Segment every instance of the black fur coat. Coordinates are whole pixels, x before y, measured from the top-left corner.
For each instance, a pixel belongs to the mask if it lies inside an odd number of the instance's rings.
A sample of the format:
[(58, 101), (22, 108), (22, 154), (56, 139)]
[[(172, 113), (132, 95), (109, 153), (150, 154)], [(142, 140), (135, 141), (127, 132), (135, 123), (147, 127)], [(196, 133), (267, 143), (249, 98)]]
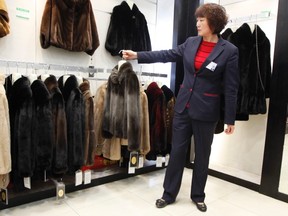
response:
[(136, 51), (151, 51), (151, 42), (146, 20), (144, 15), (139, 11), (138, 7), (134, 3), (132, 10), (124, 0), (120, 5), (114, 7), (113, 9), (105, 43), (105, 47), (111, 54), (113, 56), (119, 55), (119, 51), (123, 49), (128, 49)]
[(114, 136), (118, 138), (123, 138), (128, 139), (128, 151), (138, 151), (140, 146), (141, 131), (140, 124), (141, 117), (140, 102), (140, 87), (138, 78), (136, 74), (133, 70), (132, 65), (128, 62), (121, 65), (120, 69), (114, 68), (108, 80), (107, 88), (107, 92), (105, 97), (104, 106), (104, 111), (102, 127), (103, 137), (108, 139)]

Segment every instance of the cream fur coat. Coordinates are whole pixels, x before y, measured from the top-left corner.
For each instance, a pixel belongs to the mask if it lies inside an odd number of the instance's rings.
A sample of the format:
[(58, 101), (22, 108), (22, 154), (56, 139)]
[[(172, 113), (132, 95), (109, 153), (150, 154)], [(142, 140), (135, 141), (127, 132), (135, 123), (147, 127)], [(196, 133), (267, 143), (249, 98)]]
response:
[(11, 170), (11, 161), (10, 144), (11, 146), (10, 139), (10, 127), (9, 112), (8, 103), (4, 87), (5, 77), (4, 75), (0, 73), (0, 138), (1, 136), (0, 143), (0, 187), (4, 187), (5, 188), (9, 182), (8, 181), (8, 174)]

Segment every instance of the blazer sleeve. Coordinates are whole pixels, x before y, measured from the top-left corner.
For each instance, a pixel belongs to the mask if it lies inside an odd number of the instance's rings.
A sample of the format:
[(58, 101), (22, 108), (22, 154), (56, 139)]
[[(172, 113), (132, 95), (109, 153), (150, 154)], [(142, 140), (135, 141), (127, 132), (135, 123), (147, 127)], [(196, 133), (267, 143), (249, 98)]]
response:
[(160, 62), (164, 63), (169, 62), (175, 62), (181, 60), (182, 57), (185, 49), (188, 42), (188, 40), (187, 40), (182, 44), (177, 46), (176, 48), (167, 50), (153, 51), (147, 51), (137, 52), (138, 59), (138, 63), (153, 63)]
[(235, 47), (236, 48), (231, 51), (231, 54), (227, 62), (224, 75), (224, 89), (225, 103), (224, 122), (225, 124), (234, 125), (235, 121), (236, 114), (237, 98), (239, 84), (240, 80), (239, 69), (238, 70), (239, 54), (238, 49)]

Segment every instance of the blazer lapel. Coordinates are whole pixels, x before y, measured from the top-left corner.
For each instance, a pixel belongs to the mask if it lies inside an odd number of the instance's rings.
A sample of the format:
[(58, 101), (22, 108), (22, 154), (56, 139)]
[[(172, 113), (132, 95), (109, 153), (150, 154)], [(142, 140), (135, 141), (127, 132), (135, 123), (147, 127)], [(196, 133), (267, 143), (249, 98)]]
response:
[(200, 69), (199, 70), (200, 73), (203, 69), (204, 68), (217, 57), (221, 54), (224, 49), (225, 44), (224, 40), (220, 37), (218, 42), (210, 54), (202, 65)]
[(197, 52), (202, 40), (202, 37), (197, 37), (195, 41), (192, 44), (191, 42), (191, 47), (187, 50), (191, 50), (191, 54), (190, 52), (191, 58), (191, 63), (190, 65), (193, 72), (194, 74), (195, 69), (194, 65), (195, 61), (195, 57)]

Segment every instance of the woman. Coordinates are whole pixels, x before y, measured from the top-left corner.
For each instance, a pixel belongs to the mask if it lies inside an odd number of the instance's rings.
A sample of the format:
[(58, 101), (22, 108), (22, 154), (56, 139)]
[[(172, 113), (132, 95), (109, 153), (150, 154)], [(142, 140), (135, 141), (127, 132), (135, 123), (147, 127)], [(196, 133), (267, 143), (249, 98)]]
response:
[(221, 6), (213, 3), (208, 3), (199, 7), (196, 12), (198, 36), (194, 37), (189, 37), (185, 42), (174, 49), (158, 51), (136, 52), (129, 50), (123, 51), (123, 58), (127, 60), (138, 59), (138, 63), (169, 62), (174, 62), (182, 58), (184, 67), (184, 78), (177, 97), (173, 122), (173, 141), (169, 164), (166, 170), (164, 185), (164, 192), (162, 198), (156, 201), (156, 207), (162, 208), (175, 201), (181, 185), (183, 171), (185, 164), (186, 153), (191, 140), (191, 136), (194, 135), (195, 151), (195, 156), (191, 192), (190, 197), (200, 211), (206, 212), (207, 207), (204, 201), (205, 197), (204, 189), (207, 181), (209, 160), (215, 127), (220, 117), (220, 95), (224, 94), (224, 122), (226, 125), (225, 134), (232, 134), (234, 131), (234, 126), (236, 110), (237, 93), (239, 83), (238, 60), (238, 50), (235, 46), (221, 38), (219, 35), (226, 25), (228, 20), (225, 9)]

